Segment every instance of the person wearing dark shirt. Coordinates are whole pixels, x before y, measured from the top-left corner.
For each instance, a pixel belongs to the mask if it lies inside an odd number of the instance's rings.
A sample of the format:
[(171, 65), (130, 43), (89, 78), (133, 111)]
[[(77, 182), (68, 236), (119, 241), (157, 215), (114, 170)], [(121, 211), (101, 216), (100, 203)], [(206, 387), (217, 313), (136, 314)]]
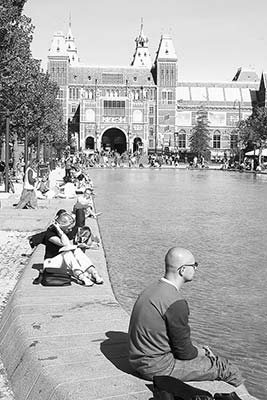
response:
[(167, 375), (185, 381), (193, 381), (222, 380), (234, 386), (237, 394), (243, 399), (252, 399), (245, 387), (243, 378), (238, 368), (228, 360), (216, 354), (206, 346), (198, 346), (192, 343), (189, 322), (189, 307), (187, 302), (182, 296), (180, 291), (184, 283), (192, 281), (198, 265), (192, 253), (184, 248), (172, 247), (165, 256), (165, 276), (158, 281), (152, 284), (140, 294), (133, 308), (129, 325), (129, 361), (132, 367), (143, 379), (152, 380), (155, 375)]
[(81, 250), (80, 245), (73, 245), (71, 240), (77, 231), (75, 228), (75, 222), (72, 216), (63, 210), (63, 212), (58, 214), (52, 224), (48, 227), (43, 240), (43, 244), (45, 245), (44, 268), (50, 267), (64, 269), (71, 272), (76, 277), (83, 281), (86, 286), (92, 286), (94, 283), (99, 284), (103, 284), (103, 279), (98, 273), (90, 258)]

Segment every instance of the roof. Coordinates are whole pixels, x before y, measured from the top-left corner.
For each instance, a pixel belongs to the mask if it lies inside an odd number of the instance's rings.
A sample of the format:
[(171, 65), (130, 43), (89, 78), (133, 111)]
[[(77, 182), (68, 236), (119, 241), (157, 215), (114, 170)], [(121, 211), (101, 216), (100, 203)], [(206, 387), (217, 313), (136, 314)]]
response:
[(259, 83), (248, 83), (226, 82), (222, 83), (214, 82), (178, 82), (176, 92), (178, 102), (188, 101), (215, 102), (227, 102), (235, 104), (236, 107), (238, 107), (240, 103), (247, 103), (251, 104), (251, 94), (258, 89)]
[(93, 84), (118, 85), (123, 85), (127, 84), (130, 86), (140, 85), (147, 86), (155, 86), (155, 85), (151, 71), (149, 68), (128, 66), (129, 67), (109, 66), (76, 66), (70, 67), (69, 74), (69, 84)]

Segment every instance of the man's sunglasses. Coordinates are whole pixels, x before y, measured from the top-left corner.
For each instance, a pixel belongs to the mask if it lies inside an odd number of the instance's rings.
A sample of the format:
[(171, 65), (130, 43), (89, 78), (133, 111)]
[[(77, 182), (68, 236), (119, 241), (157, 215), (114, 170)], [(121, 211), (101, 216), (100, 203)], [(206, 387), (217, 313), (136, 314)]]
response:
[(178, 270), (182, 268), (183, 267), (190, 266), (194, 268), (195, 271), (198, 266), (198, 262), (196, 262), (192, 264), (184, 264), (177, 269)]

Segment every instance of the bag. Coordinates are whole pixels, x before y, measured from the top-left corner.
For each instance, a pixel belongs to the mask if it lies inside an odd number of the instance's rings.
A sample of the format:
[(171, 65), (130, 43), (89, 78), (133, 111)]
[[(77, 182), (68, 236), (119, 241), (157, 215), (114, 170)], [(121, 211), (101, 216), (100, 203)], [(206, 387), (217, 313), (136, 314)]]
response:
[(201, 390), (203, 389), (196, 388), (187, 384), (176, 378), (169, 376), (154, 376), (153, 379), (154, 392), (156, 400), (213, 400), (212, 394), (207, 391)]
[(44, 232), (41, 232), (31, 236), (28, 238), (31, 248), (34, 248), (40, 244), (44, 244), (44, 240), (46, 232), (47, 231), (42, 231)]
[(76, 281), (76, 279), (71, 276), (67, 273), (60, 270), (61, 269), (53, 268), (44, 268), (46, 269), (40, 271), (38, 276), (33, 282), (33, 284), (40, 284), (44, 286), (70, 286), (72, 281)]

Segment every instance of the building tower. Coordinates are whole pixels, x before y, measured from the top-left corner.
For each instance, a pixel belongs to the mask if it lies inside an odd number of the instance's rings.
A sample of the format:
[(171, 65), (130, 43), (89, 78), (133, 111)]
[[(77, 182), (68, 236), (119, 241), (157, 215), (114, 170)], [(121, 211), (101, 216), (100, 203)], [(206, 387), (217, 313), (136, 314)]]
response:
[(49, 50), (48, 57), (48, 64), (47, 69), (50, 76), (53, 81), (56, 82), (59, 87), (59, 93), (58, 97), (63, 109), (63, 114), (65, 122), (67, 122), (67, 102), (69, 65), (69, 56), (66, 50), (65, 36), (62, 32), (58, 32), (53, 35), (51, 46)]
[(141, 21), (141, 27), (139, 36), (135, 39), (136, 45), (135, 54), (134, 52), (133, 60), (131, 64), (134, 67), (145, 67), (150, 69), (152, 65), (152, 63), (148, 47), (148, 38), (144, 35), (143, 28), (143, 18)]
[(178, 78), (178, 69), (176, 52), (171, 37), (168, 35), (162, 35), (156, 56), (153, 74), (157, 85), (157, 128), (155, 140), (156, 142), (156, 148), (165, 148), (170, 146), (174, 147), (175, 120), (176, 108), (176, 89)]
[(74, 37), (72, 33), (71, 26), (71, 16), (69, 19), (69, 26), (68, 33), (65, 39), (65, 43), (67, 52), (69, 56), (70, 65), (72, 66), (76, 66), (78, 65), (80, 61), (78, 56), (77, 49), (75, 42)]

